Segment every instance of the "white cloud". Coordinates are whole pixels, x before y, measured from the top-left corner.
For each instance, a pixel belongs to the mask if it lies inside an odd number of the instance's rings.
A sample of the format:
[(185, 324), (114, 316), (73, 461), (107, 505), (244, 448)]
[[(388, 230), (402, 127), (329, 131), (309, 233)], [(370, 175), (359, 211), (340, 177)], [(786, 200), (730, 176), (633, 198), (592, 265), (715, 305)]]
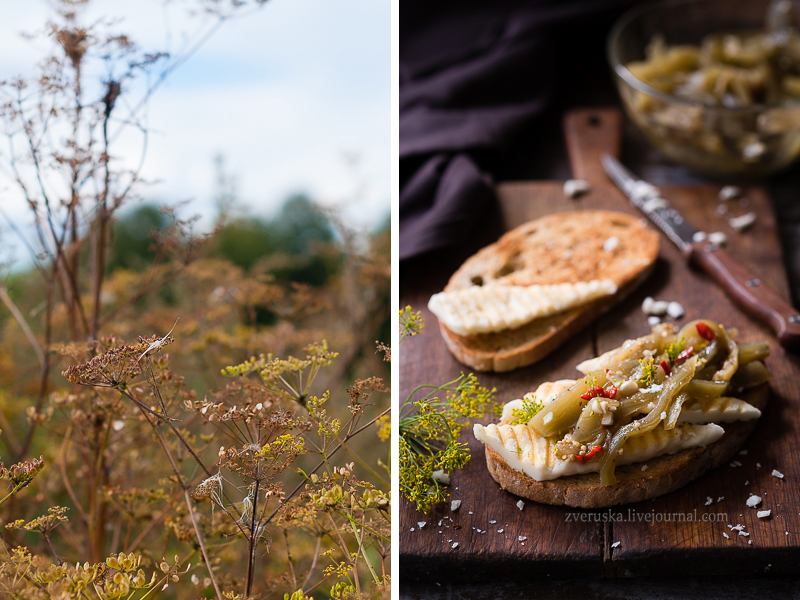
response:
[[(385, 0), (272, 0), (245, 18), (231, 19), (155, 93), (149, 106), (147, 123), (151, 130), (144, 176), (162, 182), (145, 190), (145, 197), (173, 201), (194, 198), (190, 211), (210, 212), (215, 180), (213, 161), (215, 154), (223, 153), (228, 169), (238, 180), (239, 196), (258, 212), (274, 212), (289, 193), (304, 191), (325, 204), (343, 204), (347, 217), (360, 224), (375, 224), (389, 212), (390, 184), (390, 3)], [(185, 48), (186, 31), (193, 35), (211, 22), (206, 18), (186, 19), (190, 1), (164, 4), (153, 0), (95, 0), (86, 16), (89, 21), (104, 12), (125, 17), (116, 28), (126, 32), (146, 50), (167, 48), (175, 54)], [(21, 38), (19, 32), (40, 30), (49, 10), (46, 2), (29, 1), (5, 5), (0, 30), (5, 48), (0, 58), (0, 78), (6, 79), (18, 73), (28, 74), (47, 48), (47, 43)], [(116, 153), (130, 166), (138, 162), (138, 141), (122, 137)], [(355, 174), (343, 161), (344, 151), (361, 157)], [(3, 209), (18, 215), (20, 207), (5, 196)], [(361, 185), (365, 189), (357, 204), (348, 200)]]

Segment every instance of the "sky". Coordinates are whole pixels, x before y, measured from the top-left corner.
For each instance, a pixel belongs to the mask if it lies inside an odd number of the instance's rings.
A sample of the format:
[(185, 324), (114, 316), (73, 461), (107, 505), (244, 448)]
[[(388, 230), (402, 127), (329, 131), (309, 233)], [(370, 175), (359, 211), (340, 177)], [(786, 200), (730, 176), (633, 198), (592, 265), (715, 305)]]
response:
[[(142, 175), (154, 183), (142, 192), (145, 199), (172, 202), (188, 200), (184, 213), (198, 214), (206, 224), (213, 220), (217, 177), (213, 159), (222, 154), (228, 173), (235, 179), (237, 195), (251, 213), (269, 216), (293, 193), (305, 193), (323, 205), (340, 207), (346, 219), (357, 227), (374, 227), (390, 214), (390, 2), (384, 0), (271, 0), (259, 9), (248, 11), (247, 16), (229, 19), (153, 94), (145, 118), (150, 134)], [(93, 0), (81, 15), (89, 23), (99, 16), (120, 18), (115, 28), (128, 34), (145, 50), (182, 54), (189, 40), (197, 40), (214, 22), (203, 14), (188, 15), (192, 0)], [(31, 74), (50, 46), (46, 41), (26, 38), (20, 34), (40, 31), (53, 9), (45, 0), (5, 1), (0, 26), (0, 79)], [(12, 187), (4, 183), (0, 189), (0, 206), (15, 218), (21, 218), (24, 210)], [(121, 138), (116, 157), (125, 164), (138, 164), (140, 139)], [(100, 71), (85, 75), (102, 76)]]

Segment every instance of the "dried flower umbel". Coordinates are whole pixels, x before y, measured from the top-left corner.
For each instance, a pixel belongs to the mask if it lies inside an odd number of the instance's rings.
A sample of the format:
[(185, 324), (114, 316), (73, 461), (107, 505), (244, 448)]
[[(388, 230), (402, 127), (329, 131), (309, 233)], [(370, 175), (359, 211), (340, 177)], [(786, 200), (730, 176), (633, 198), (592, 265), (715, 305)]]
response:
[[(355, 461), (339, 468), (331, 460), (340, 449), (346, 451), (377, 481), (388, 487), (388, 478), (377, 472), (347, 442), (388, 414), (389, 408), (362, 426), (361, 419), (373, 392), (389, 392), (378, 377), (357, 381), (348, 389), (350, 418), (345, 422), (329, 416), (326, 407), (330, 400), (329, 392), (317, 397), (308, 393), (320, 369), (330, 365), (337, 355), (323, 342), (305, 347), (305, 359), (282, 359), (262, 356), (225, 369), (222, 374), (243, 378), (214, 401), (204, 400), (185, 404), (230, 439), (233, 445), (219, 448), (217, 465), (220, 470), (204, 480), (195, 488), (194, 497), (209, 500), (231, 518), (248, 541), (250, 561), (245, 593), (250, 594), (258, 544), (272, 544), (267, 527), (275, 521), (282, 530), (303, 529), (318, 539), (318, 548), (324, 537), (333, 540), (343, 558), (335, 569), (325, 569), (323, 581), (333, 577), (343, 579), (335, 588), (342, 598), (346, 591), (358, 594), (365, 592), (358, 570), (358, 564), (366, 565), (372, 584), (384, 589), (388, 584), (385, 566), (390, 540), (389, 496), (372, 482), (354, 477)], [(231, 476), (245, 482), (247, 492), (239, 504), (226, 499), (226, 480)], [(287, 469), (291, 469), (304, 478), (288, 493), (279, 476)], [(302, 455), (317, 455), (320, 462), (309, 472), (293, 466)], [(370, 555), (375, 549), (381, 558), (379, 567)], [(301, 589), (291, 597), (305, 597)], [(354, 538), (355, 550), (345, 539)], [(229, 405), (237, 396), (241, 404)]]

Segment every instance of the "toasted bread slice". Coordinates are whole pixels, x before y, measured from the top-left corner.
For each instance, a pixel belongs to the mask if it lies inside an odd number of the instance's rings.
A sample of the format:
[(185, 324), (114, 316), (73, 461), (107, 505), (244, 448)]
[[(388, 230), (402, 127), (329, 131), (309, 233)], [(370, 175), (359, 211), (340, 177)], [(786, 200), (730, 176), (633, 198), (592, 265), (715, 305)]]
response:
[(556, 315), (535, 320), (517, 329), (466, 336), (456, 334), (440, 323), (440, 329), (447, 347), (460, 362), (478, 371), (509, 371), (538, 361), (594, 319), (620, 301), (644, 280), (651, 271), (658, 256), (659, 235), (640, 220), (628, 214), (608, 211), (575, 211), (545, 216), (517, 227), (467, 260), (453, 275), (445, 288), (445, 292), (460, 290), (475, 285), (499, 284), (520, 286), (557, 284), (610, 278), (618, 287), (617, 293)]
[[(696, 479), (708, 470), (729, 462), (756, 425), (758, 419), (721, 424), (726, 431), (719, 440), (705, 447), (695, 447), (669, 455), (663, 455), (645, 462), (618, 466), (615, 470), (617, 484), (605, 487), (601, 486), (599, 472), (567, 476), (545, 481), (538, 481), (508, 466), (502, 457), (487, 445), (485, 449), (488, 469), (492, 477), (506, 490), (516, 495), (542, 503), (585, 508), (601, 508), (651, 499), (678, 489)], [(768, 384), (764, 384), (744, 394), (740, 397), (763, 412), (769, 395)]]

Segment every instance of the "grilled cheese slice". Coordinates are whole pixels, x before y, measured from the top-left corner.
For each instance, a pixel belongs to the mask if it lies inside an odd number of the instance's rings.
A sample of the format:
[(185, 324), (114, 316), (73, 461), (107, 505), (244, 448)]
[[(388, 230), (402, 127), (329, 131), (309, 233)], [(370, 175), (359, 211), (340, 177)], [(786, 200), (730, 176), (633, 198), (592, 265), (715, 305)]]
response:
[(437, 293), (431, 297), (428, 307), (449, 330), (460, 335), (471, 335), (496, 332), (518, 328), (534, 320), (563, 312), (588, 303), (602, 297), (616, 293), (618, 287), (611, 279), (549, 285), (514, 286), (495, 284), (483, 286), (472, 286), (463, 290)]
[(744, 421), (756, 419), (761, 416), (761, 411), (743, 400), (725, 396), (710, 400), (703, 401), (695, 400), (688, 400), (681, 408), (681, 412), (678, 418), (678, 422), (697, 423), (704, 423), (717, 422), (728, 423), (736, 421)]
[[(491, 424), (486, 426), (475, 424), (473, 431), (475, 437), (498, 453), (510, 467), (525, 474), (538, 481), (552, 480), (562, 476), (582, 474), (599, 471), (600, 460), (580, 462), (558, 458), (554, 452), (554, 448), (559, 439), (555, 437), (547, 438), (541, 437), (528, 425)], [(718, 440), (724, 433), (723, 427), (712, 423), (704, 425), (685, 423), (667, 431), (660, 422), (652, 431), (628, 440), (623, 447), (623, 451), (617, 460), (617, 465), (641, 462), (666, 454), (670, 454), (689, 448), (708, 445)]]

